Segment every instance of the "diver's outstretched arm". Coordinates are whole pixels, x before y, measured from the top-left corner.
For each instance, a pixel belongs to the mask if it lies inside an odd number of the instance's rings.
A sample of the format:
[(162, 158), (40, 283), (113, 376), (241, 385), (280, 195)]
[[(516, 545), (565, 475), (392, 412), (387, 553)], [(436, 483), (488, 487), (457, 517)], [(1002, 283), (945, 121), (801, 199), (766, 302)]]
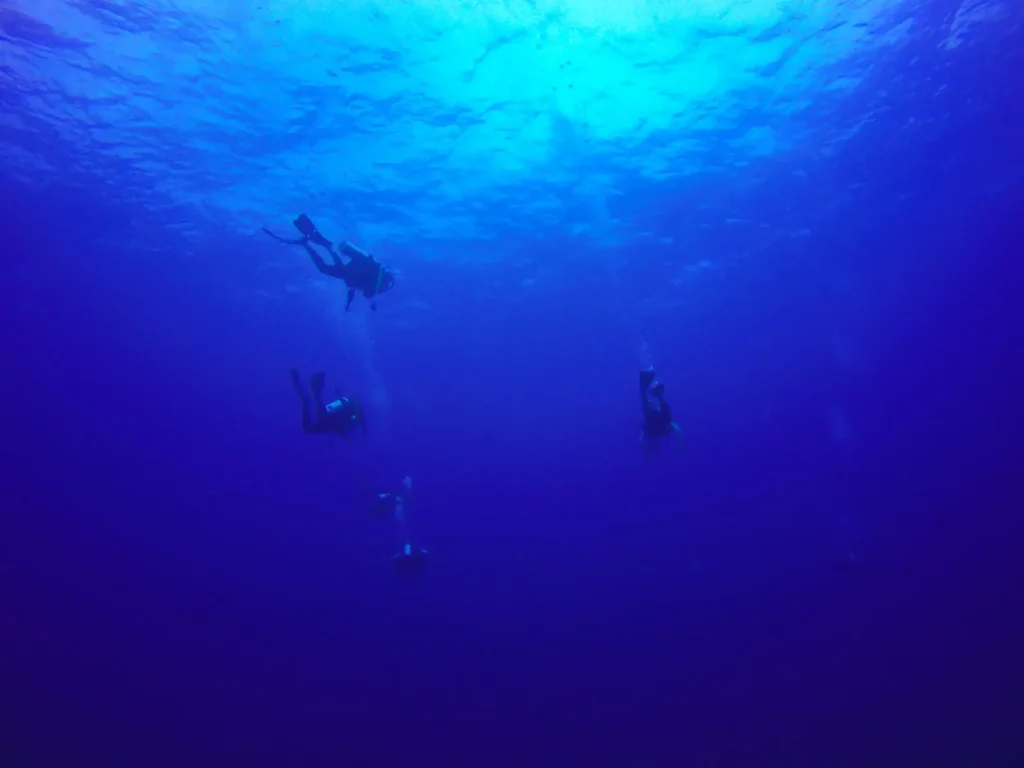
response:
[(372, 311), (376, 311), (377, 307), (375, 302), (372, 297), (380, 294), (385, 276), (385, 271), (383, 265), (379, 264), (377, 266), (377, 275), (374, 288), (372, 293), (368, 294), (366, 290), (363, 291), (363, 295), (370, 301), (370, 307)]
[(345, 306), (345, 310), (348, 311), (355, 297), (355, 292), (356, 292), (354, 288), (348, 288), (347, 292), (347, 296)]

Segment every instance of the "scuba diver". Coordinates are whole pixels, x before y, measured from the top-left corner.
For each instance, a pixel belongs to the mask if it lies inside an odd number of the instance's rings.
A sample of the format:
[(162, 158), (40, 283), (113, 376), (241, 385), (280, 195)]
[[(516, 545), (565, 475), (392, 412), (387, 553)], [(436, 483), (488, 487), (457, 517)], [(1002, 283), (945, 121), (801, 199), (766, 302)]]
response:
[(405, 513), (411, 494), (411, 477), (405, 477), (399, 490), (381, 493), (374, 498), (372, 506), (372, 513), (374, 517), (383, 517), (394, 516), (403, 527), (405, 523)]
[(366, 428), (362, 407), (359, 402), (347, 397), (343, 397), (336, 388), (335, 399), (325, 404), (322, 396), (326, 374), (318, 372), (311, 375), (309, 384), (316, 410), (316, 419), (314, 420), (309, 396), (303, 388), (299, 372), (293, 368), (290, 372), (293, 386), (302, 403), (302, 430), (309, 434), (337, 434), (347, 439), (350, 433), (359, 426), (365, 436)]
[(657, 380), (653, 366), (640, 372), (640, 390), (643, 418), (640, 436), (640, 440), (647, 454), (657, 449), (660, 439), (681, 435), (680, 427), (672, 420), (671, 408), (664, 397), (664, 384)]
[(412, 543), (408, 514), (412, 485), (411, 477), (406, 476), (398, 490), (378, 494), (374, 499), (372, 506), (372, 512), (375, 517), (383, 517), (394, 516), (399, 525), (400, 533), (403, 542), (401, 551), (393, 556), (392, 560), (400, 577), (415, 576), (425, 570), (428, 551)]
[[(361, 291), (364, 297), (369, 300), (371, 309), (376, 310), (375, 297), (394, 287), (394, 275), (371, 255), (347, 242), (342, 242), (337, 253), (333, 248), (333, 244), (322, 235), (306, 214), (301, 214), (292, 222), (303, 236), (295, 240), (283, 238), (263, 227), (264, 233), (286, 244), (303, 245), (316, 267), (322, 274), (343, 280), (347, 287), (346, 312), (350, 308), (357, 290)], [(324, 248), (331, 257), (333, 264), (327, 264), (310, 243)], [(350, 259), (346, 264), (341, 259), (342, 254)]]

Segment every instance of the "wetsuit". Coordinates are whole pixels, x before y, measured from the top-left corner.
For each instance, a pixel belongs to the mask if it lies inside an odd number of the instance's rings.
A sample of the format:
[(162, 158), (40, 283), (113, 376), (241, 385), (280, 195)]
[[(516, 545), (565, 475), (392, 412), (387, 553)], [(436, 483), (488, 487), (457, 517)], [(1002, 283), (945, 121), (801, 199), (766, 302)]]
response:
[[(345, 310), (349, 309), (354, 299), (356, 291), (360, 290), (365, 298), (370, 299), (394, 286), (394, 278), (383, 266), (369, 255), (347, 242), (343, 243), (340, 251), (351, 259), (346, 263), (341, 261), (338, 254), (333, 251), (329, 251), (333, 263), (329, 264), (306, 242), (302, 242), (317, 269), (323, 274), (343, 280), (347, 287)], [(375, 304), (371, 301), (371, 308), (376, 309)]]
[[(345, 310), (350, 308), (357, 290), (361, 291), (364, 297), (370, 300), (394, 286), (394, 276), (371, 255), (347, 242), (343, 242), (336, 253), (332, 243), (321, 235), (311, 220), (303, 213), (292, 222), (304, 237), (294, 240), (282, 238), (265, 228), (264, 232), (279, 241), (304, 247), (318, 271), (325, 275), (343, 280), (347, 287)], [(312, 247), (311, 243), (325, 249), (331, 258), (330, 264)], [(350, 258), (347, 263), (341, 260), (341, 254)], [(376, 310), (375, 302), (371, 301), (371, 309)]]
[(323, 373), (314, 373), (309, 380), (313, 403), (302, 387), (298, 372), (292, 369), (291, 373), (293, 385), (302, 402), (302, 430), (309, 434), (337, 434), (348, 439), (350, 433), (358, 427), (365, 433), (366, 428), (361, 406), (358, 402), (346, 397), (340, 397), (328, 403), (323, 403), (322, 392), (325, 378)]
[(642, 432), (641, 436), (645, 440), (656, 439), (671, 436), (677, 429), (673, 423), (671, 407), (664, 398), (664, 385), (656, 380), (655, 372), (649, 369), (641, 372), (640, 377), (640, 391), (643, 417)]

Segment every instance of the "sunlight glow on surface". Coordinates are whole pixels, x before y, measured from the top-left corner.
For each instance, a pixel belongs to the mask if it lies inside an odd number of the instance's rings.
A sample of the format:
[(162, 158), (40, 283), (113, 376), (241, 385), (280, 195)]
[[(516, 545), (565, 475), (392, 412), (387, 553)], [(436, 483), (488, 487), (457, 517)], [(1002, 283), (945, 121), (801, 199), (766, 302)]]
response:
[[(404, 241), (452, 237), (490, 239), (499, 231), (531, 231), (564, 223), (566, 196), (581, 188), (613, 195), (624, 183), (663, 183), (722, 168), (738, 174), (748, 165), (806, 144), (807, 121), (799, 118), (823, 93), (837, 99), (857, 88), (861, 73), (843, 69), (846, 58), (911, 39), (913, 20), (899, 14), (903, 0), (347, 0), (182, 0), (144, 3), (14, 0), (18, 12), (52, 28), (55, 39), (70, 42), (50, 55), (26, 48), (16, 51), (21, 71), (41, 91), (33, 106), (72, 139), (129, 161), (174, 199), (232, 215), (244, 229), (320, 202), (341, 222), (360, 221), (353, 236)], [(832, 126), (836, 136), (854, 136), (854, 124)]]

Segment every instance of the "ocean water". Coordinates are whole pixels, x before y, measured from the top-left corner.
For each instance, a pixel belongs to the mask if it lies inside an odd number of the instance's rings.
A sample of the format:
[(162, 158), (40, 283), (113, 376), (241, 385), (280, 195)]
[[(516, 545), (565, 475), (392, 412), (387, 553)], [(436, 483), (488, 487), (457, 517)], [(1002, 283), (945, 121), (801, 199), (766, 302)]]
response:
[[(1024, 8), (1017, 0), (147, 0), (0, 0), (0, 342), (3, 449), (0, 498), (0, 766), (647, 766), (1024, 766), (1023, 452)], [(372, 250), (397, 276), (374, 312), (360, 295), (346, 313), (342, 283), (317, 273), (302, 249), (266, 238), (263, 226), (291, 238), (296, 214), (307, 213), (328, 238)], [(329, 386), (364, 402), (368, 435), (347, 440), (304, 434), (288, 370), (326, 373)], [(644, 456), (637, 372), (652, 364), (663, 382), (683, 439)], [(371, 499), (413, 478), (409, 525), (430, 561), (418, 578), (400, 579), (391, 559), (405, 540), (397, 521), (370, 515)]]

